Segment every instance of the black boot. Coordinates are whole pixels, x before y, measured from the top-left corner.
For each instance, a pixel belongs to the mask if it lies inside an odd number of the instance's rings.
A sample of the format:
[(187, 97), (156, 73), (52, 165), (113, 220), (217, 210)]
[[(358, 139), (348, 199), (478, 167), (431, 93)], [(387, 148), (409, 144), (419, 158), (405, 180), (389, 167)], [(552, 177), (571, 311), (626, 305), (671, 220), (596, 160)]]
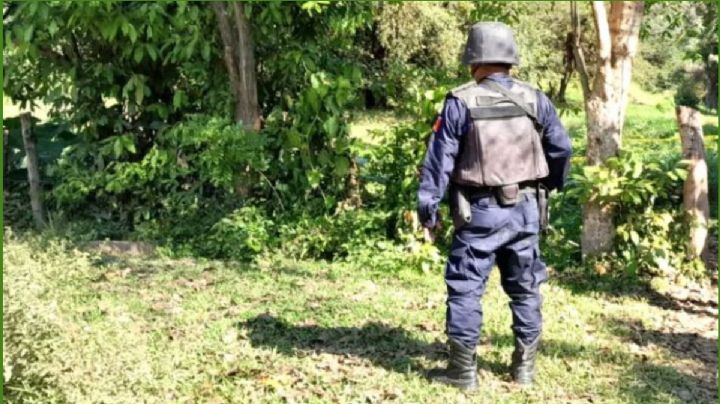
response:
[(512, 359), (511, 368), (512, 376), (515, 382), (522, 385), (529, 385), (533, 383), (535, 371), (535, 361), (539, 345), (540, 337), (537, 337), (534, 342), (527, 345), (523, 344), (521, 340), (517, 337), (515, 337), (515, 349), (512, 355)]
[(478, 385), (476, 365), (476, 357), (475, 348), (468, 348), (461, 343), (450, 338), (448, 342), (450, 351), (447, 368), (438, 368), (430, 370), (427, 376), (430, 380), (454, 386), (463, 390), (471, 391), (477, 389)]

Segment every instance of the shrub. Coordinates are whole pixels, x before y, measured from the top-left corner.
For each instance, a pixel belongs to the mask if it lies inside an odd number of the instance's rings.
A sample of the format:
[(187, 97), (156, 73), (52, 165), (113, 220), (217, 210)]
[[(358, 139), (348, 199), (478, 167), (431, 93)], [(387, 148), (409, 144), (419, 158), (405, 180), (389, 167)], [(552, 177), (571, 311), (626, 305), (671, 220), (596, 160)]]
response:
[(604, 206), (613, 206), (616, 213), (616, 232), (618, 241), (614, 253), (615, 267), (622, 267), (629, 275), (673, 277), (681, 275), (697, 275), (697, 263), (688, 261), (686, 251), (687, 232), (680, 207), (682, 181), (686, 173), (683, 162), (676, 156), (660, 161), (644, 161), (639, 154), (623, 152), (620, 157), (608, 159), (605, 166), (584, 166), (582, 172), (572, 175), (573, 183), (567, 194), (576, 198), (582, 204), (592, 200)]
[(247, 206), (236, 210), (223, 218), (210, 228), (210, 232), (205, 242), (208, 255), (212, 257), (225, 257), (245, 261), (251, 260), (269, 247), (270, 241), (271, 222), (260, 209), (256, 207)]

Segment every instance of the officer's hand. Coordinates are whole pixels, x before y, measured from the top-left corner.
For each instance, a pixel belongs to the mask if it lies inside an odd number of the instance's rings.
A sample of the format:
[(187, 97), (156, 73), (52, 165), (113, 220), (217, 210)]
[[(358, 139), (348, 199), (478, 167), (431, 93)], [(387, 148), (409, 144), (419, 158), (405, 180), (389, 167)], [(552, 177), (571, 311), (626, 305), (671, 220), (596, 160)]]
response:
[(436, 238), (436, 232), (442, 231), (442, 219), (438, 210), (436, 220), (434, 227), (430, 228), (425, 227), (423, 230), (424, 240), (427, 242), (434, 243)]

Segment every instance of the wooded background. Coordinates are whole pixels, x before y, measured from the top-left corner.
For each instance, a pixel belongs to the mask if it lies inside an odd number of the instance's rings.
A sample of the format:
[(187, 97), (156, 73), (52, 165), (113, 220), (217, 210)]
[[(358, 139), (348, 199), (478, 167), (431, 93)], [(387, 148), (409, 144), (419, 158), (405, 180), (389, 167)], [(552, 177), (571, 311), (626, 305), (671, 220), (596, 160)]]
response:
[[(516, 30), (522, 61), (513, 74), (545, 91), (556, 103), (572, 133), (575, 150), (572, 179), (564, 195), (554, 197), (555, 221), (546, 242), (568, 244), (560, 263), (601, 260), (629, 273), (702, 273), (698, 251), (708, 249), (688, 246), (690, 227), (712, 228), (708, 209), (682, 208), (683, 183), (690, 163), (681, 159), (680, 125), (687, 124), (679, 111), (676, 124), (673, 106), (688, 106), (712, 115), (717, 103), (716, 6), (701, 2), (511, 2), (350, 2), (144, 3), (107, 1), (86, 3), (8, 2), (4, 7), (4, 91), (10, 102), (32, 111), (44, 111), (43, 119), (3, 117), (8, 134), (5, 170), (5, 223), (17, 229), (29, 226), (32, 211), (36, 226), (64, 230), (75, 240), (124, 239), (151, 241), (174, 253), (248, 260), (265, 253), (328, 259), (373, 259), (399, 246), (403, 252), (388, 261), (425, 268), (437, 264), (450, 233), (435, 247), (424, 245), (414, 215), (417, 169), (424, 153), (427, 133), (447, 90), (468, 80), (467, 70), (458, 61), (469, 25), (482, 20), (504, 21)], [(708, 161), (709, 172), (691, 177), (691, 184), (715, 210), (717, 190), (715, 122), (704, 129), (713, 138), (699, 159)], [(626, 122), (628, 104), (655, 113)], [(702, 142), (702, 118), (693, 120), (695, 143)], [(631, 123), (631, 136), (646, 139), (642, 147), (623, 141)]]

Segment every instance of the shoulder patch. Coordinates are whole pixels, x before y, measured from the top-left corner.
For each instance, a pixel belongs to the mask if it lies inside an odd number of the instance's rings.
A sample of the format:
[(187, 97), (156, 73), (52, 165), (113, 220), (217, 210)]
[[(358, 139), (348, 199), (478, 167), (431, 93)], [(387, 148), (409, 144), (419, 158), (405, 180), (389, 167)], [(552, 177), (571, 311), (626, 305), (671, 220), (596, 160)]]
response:
[(432, 131), (436, 133), (439, 131), (442, 125), (442, 119), (439, 115), (432, 127)]

